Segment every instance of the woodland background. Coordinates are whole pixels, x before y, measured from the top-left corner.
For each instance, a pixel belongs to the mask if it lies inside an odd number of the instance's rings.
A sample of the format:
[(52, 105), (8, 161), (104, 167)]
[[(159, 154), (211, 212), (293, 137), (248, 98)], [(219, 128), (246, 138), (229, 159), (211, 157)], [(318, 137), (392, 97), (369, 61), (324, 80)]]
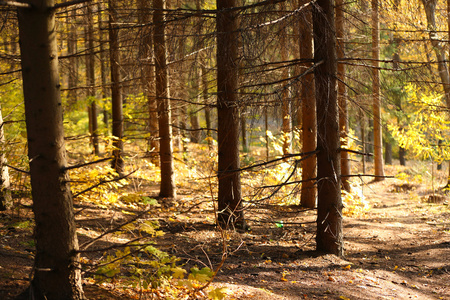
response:
[[(325, 1), (261, 1), (207, 0), (187, 1), (60, 1), (1, 2), (0, 98), (2, 191), (1, 206), (5, 213), (5, 228), (17, 227), (36, 228), (31, 246), (35, 261), (28, 292), (50, 299), (82, 299), (81, 274), (93, 282), (115, 282), (120, 275), (122, 284), (154, 296), (161, 286), (178, 295), (198, 297), (223, 265), (235, 230), (245, 234), (258, 225), (283, 229), (289, 222), (261, 215), (261, 210), (293, 209), (291, 213), (318, 213), (315, 221), (292, 220), (292, 225), (317, 224), (314, 249), (340, 257), (344, 255), (343, 215), (362, 216), (371, 209), (361, 192), (370, 180), (376, 182), (395, 177), (399, 180), (424, 184), (430, 189), (427, 198), (442, 204), (449, 181), (440, 169), (450, 157), (448, 148), (450, 93), (448, 62), (450, 41), (450, 1)], [(159, 227), (168, 229), (178, 215), (195, 209), (206, 223), (217, 226), (223, 258), (217, 261), (218, 267), (193, 268), (184, 280), (186, 270), (177, 264), (177, 258), (158, 249)], [(89, 238), (79, 245), (77, 237), (84, 229), (76, 224), (76, 218), (95, 207), (103, 218), (111, 218), (111, 223), (98, 232), (82, 232)], [(386, 170), (386, 165), (406, 165), (407, 160), (426, 166), (419, 174), (402, 167)], [(115, 234), (119, 237), (103, 247), (91, 248), (105, 237)], [(221, 288), (210, 290), (209, 297), (224, 298)], [(121, 211), (120, 225), (106, 212)], [(174, 279), (182, 283), (180, 288), (175, 288)]]

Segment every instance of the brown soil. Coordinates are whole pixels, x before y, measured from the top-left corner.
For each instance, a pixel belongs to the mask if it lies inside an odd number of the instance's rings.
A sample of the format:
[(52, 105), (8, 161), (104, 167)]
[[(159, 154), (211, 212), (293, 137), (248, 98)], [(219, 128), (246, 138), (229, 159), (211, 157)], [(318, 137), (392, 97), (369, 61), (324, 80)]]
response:
[[(166, 234), (156, 240), (161, 249), (181, 258), (187, 269), (195, 265), (216, 268), (222, 258), (224, 238), (227, 245), (227, 259), (215, 278), (213, 286), (226, 286), (229, 299), (450, 299), (450, 209), (445, 195), (428, 192), (424, 185), (404, 183), (394, 178), (381, 182), (368, 184), (363, 187), (364, 193), (372, 209), (352, 217), (346, 217), (344, 223), (345, 258), (339, 258), (333, 255), (322, 255), (315, 252), (315, 212), (294, 206), (255, 208), (250, 208), (247, 215), (251, 229), (248, 233), (225, 232), (223, 237), (214, 225), (213, 210), (208, 202), (202, 202), (206, 196), (181, 190), (176, 209), (170, 209), (175, 204), (160, 200), (161, 208), (143, 217), (159, 219), (161, 228)], [(19, 211), (0, 213), (0, 299), (12, 299), (27, 286), (31, 271), (33, 252), (32, 230), (30, 209), (25, 207)], [(83, 209), (77, 216), (81, 244), (102, 231), (131, 218), (121, 209), (105, 209), (85, 204), (77, 204), (77, 211)], [(87, 279), (84, 288), (88, 299), (129, 299), (124, 293), (110, 285), (96, 285)], [(108, 237), (96, 246), (101, 247), (117, 241), (118, 237)], [(153, 188), (149, 195), (157, 194)], [(31, 204), (23, 199), (22, 204)]]

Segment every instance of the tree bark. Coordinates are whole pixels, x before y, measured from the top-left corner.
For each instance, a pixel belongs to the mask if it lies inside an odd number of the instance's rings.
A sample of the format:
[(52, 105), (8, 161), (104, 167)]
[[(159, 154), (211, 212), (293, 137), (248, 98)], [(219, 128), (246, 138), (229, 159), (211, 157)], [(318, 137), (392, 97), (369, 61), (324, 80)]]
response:
[[(140, 57), (142, 65), (141, 77), (144, 94), (147, 98), (149, 115), (148, 126), (149, 133), (148, 147), (150, 153), (159, 153), (159, 142), (157, 138), (159, 134), (157, 106), (155, 94), (155, 87), (154, 82), (155, 78), (154, 59), (152, 31), (149, 26), (145, 26), (142, 30), (143, 32), (142, 43), (139, 44), (140, 50)], [(146, 24), (150, 23), (150, 8), (150, 2), (145, 0), (139, 0), (138, 3), (139, 14), (138, 15), (140, 24)], [(151, 161), (158, 166), (160, 165), (158, 155), (153, 155)]]
[(192, 130), (193, 130), (190, 135), (191, 137), (191, 142), (196, 143), (200, 143), (201, 141), (201, 134), (200, 130), (201, 130), (198, 117), (198, 112), (194, 111), (191, 111), (189, 114), (190, 122)]
[(382, 143), (382, 128), (381, 111), (380, 88), (379, 60), (380, 56), (379, 43), (380, 38), (379, 37), (379, 5), (378, 0), (372, 0), (372, 52), (373, 66), (372, 70), (373, 90), (373, 125), (374, 147), (374, 173), (377, 177), (374, 178), (375, 181), (380, 181), (384, 180), (383, 146)]
[(241, 124), (241, 128), (242, 146), (242, 150), (244, 153), (248, 153), (249, 152), (249, 148), (247, 134), (247, 125), (246, 114), (244, 110), (242, 110), (241, 113), (241, 120), (240, 118)]
[(7, 162), (5, 152), (6, 154), (6, 142), (4, 132), (4, 126), (1, 108), (0, 109), (0, 212), (11, 208), (13, 203), (12, 204), (12, 199), (10, 187), (10, 183), (8, 167), (6, 165)]
[(339, 145), (339, 133), (336, 75), (336, 46), (334, 24), (334, 8), (332, 0), (318, 0), (313, 6), (314, 57), (314, 62), (319, 65), (314, 69), (317, 110), (317, 149), (318, 181), (317, 185), (318, 193), (318, 209), (316, 242), (318, 251), (343, 256), (342, 214), (341, 183)]
[[(200, 51), (199, 56), (201, 61), (200, 64), (200, 70), (201, 86), (202, 90), (201, 91), (203, 103), (205, 106), (204, 111), (205, 115), (205, 119), (207, 131), (206, 136), (207, 134), (207, 141), (209, 146), (211, 147), (213, 143), (212, 142), (212, 132), (211, 111), (210, 104), (208, 101), (208, 92), (209, 88), (207, 72), (207, 60), (204, 51)], [(196, 0), (196, 9), (200, 11), (201, 9), (202, 0)], [(198, 48), (199, 49), (204, 49), (204, 42), (203, 38), (200, 38)], [(198, 34), (200, 37), (202, 33), (201, 28), (199, 25)]]
[(112, 156), (113, 154), (112, 166), (119, 175), (123, 175), (124, 171), (123, 148), (123, 108), (122, 87), (120, 69), (119, 42), (119, 30), (117, 27), (117, 14), (115, 0), (108, 0), (109, 8), (109, 32), (110, 54), (111, 87), (112, 115), (112, 123), (113, 149)]
[(168, 80), (168, 70), (166, 58), (165, 23), (165, 0), (154, 0), (153, 5), (155, 10), (153, 15), (154, 31), (153, 39), (154, 43), (155, 63), (155, 68), (156, 76), (155, 85), (156, 97), (159, 125), (160, 155), (161, 183), (160, 184), (160, 197), (176, 197), (176, 191), (174, 175), (171, 117), (170, 98)]
[(229, 9), (235, 7), (235, 0), (216, 0), (217, 8), (216, 27), (217, 25), (217, 100), (218, 122), (218, 179), (219, 183), (218, 194), (218, 223), (222, 228), (245, 227), (244, 215), (242, 206), (241, 191), (239, 151), (239, 133), (240, 123), (237, 93), (238, 83), (238, 54), (237, 12)]
[(86, 64), (86, 73), (88, 90), (88, 98), (89, 104), (88, 108), (89, 120), (89, 125), (92, 147), (93, 145), (94, 154), (98, 156), (100, 155), (99, 146), (98, 128), (97, 115), (97, 109), (95, 87), (95, 67), (94, 44), (94, 38), (93, 17), (92, 6), (88, 3), (86, 7), (86, 16), (88, 21), (86, 30), (85, 35), (85, 44), (87, 49)]
[(76, 89), (78, 80), (78, 59), (75, 55), (77, 51), (77, 28), (75, 24), (76, 20), (76, 11), (74, 8), (70, 13), (70, 18), (68, 15), (67, 20), (69, 29), (67, 46), (68, 48), (69, 61), (68, 70), (68, 91), (67, 96), (71, 104), (77, 103), (77, 94), (78, 94)]
[(30, 297), (34, 299), (84, 299), (79, 262), (75, 220), (73, 212), (73, 202), (68, 175), (65, 169), (67, 165), (63, 131), (62, 106), (60, 92), (55, 21), (53, 6), (54, 0), (31, 0), (32, 8), (22, 8), (18, 9), (22, 72), (27, 134), (34, 216), (36, 225), (35, 230), (36, 250), (34, 266), (34, 277), (29, 289)]
[[(314, 74), (310, 73), (303, 76), (301, 80), (301, 84), (302, 120), (302, 141), (303, 147), (302, 152), (311, 152), (316, 150), (317, 144), (316, 100), (315, 95)], [(302, 175), (301, 206), (308, 208), (314, 208), (316, 204), (317, 193), (316, 184), (317, 171), (316, 166), (317, 162), (315, 154), (301, 161)], [(300, 49), (300, 58), (306, 61), (302, 63), (303, 72), (312, 67), (311, 59), (313, 58), (313, 44), (312, 7), (309, 6), (300, 17), (299, 33), (300, 33), (299, 45)], [(299, 6), (303, 5), (308, 2), (304, 0), (300, 0)]]
[(336, 28), (337, 50), (337, 54), (338, 62), (337, 66), (338, 86), (339, 123), (341, 153), (340, 151), (341, 160), (342, 188), (349, 193), (351, 191), (350, 178), (348, 175), (351, 173), (350, 158), (349, 152), (342, 150), (348, 147), (348, 132), (349, 128), (348, 119), (348, 108), (346, 96), (347, 96), (345, 78), (345, 65), (341, 60), (345, 58), (344, 46), (344, 23), (345, 21), (343, 8), (344, 4), (344, 0), (336, 0), (335, 10), (336, 14)]
[(385, 142), (385, 163), (388, 165), (392, 165), (392, 144), (388, 142)]
[[(98, 26), (100, 29), (98, 33), (99, 38), (100, 64), (101, 79), (102, 91), (102, 102), (105, 102), (108, 95), (109, 88), (107, 86), (107, 57), (105, 49), (105, 43), (104, 34), (102, 29), (104, 25), (102, 14), (102, 3), (97, 3), (98, 21)], [(105, 105), (103, 103), (103, 112), (102, 110), (103, 118), (103, 122), (106, 128), (108, 128), (109, 113)]]
[[(283, 151), (283, 155), (288, 155), (291, 151), (291, 143), (292, 127), (290, 97), (289, 90), (288, 86), (283, 87), (281, 99), (282, 103), (282, 131), (281, 129), (283, 146), (282, 147)], [(280, 43), (281, 61), (285, 62), (288, 60), (287, 31), (285, 22), (281, 22), (280, 35)], [(282, 79), (287, 79), (289, 76), (289, 69), (286, 65), (282, 70)], [(280, 6), (280, 11), (284, 12), (286, 9), (285, 3), (281, 1)]]
[(406, 149), (402, 147), (399, 147), (399, 162), (401, 166), (406, 166)]

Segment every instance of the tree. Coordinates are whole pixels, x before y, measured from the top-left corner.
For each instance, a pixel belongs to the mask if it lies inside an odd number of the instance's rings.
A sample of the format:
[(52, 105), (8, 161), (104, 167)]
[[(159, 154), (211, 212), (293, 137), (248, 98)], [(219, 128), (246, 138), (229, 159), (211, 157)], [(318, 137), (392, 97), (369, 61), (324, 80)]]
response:
[[(314, 74), (310, 72), (302, 76), (301, 85), (302, 135), (303, 153), (315, 151), (317, 146), (316, 102), (315, 97)], [(301, 206), (313, 209), (316, 205), (317, 189), (316, 191), (315, 179), (317, 175), (316, 162), (316, 155), (311, 155), (301, 161), (302, 174)], [(300, 37), (299, 41), (300, 53), (300, 58), (304, 61), (302, 64), (304, 72), (310, 69), (312, 66), (313, 51), (312, 12), (311, 6), (308, 6), (300, 17)], [(300, 0), (300, 5), (305, 5), (307, 1)]]
[(9, 209), (12, 205), (12, 200), (10, 188), (10, 183), (8, 167), (6, 166), (7, 160), (6, 162), (5, 144), (4, 125), (1, 108), (0, 109), (0, 211)]
[(380, 96), (380, 85), (379, 64), (380, 54), (379, 43), (380, 39), (379, 34), (379, 7), (378, 0), (372, 0), (372, 56), (373, 62), (372, 66), (373, 94), (373, 126), (374, 148), (374, 163), (375, 181), (379, 181), (384, 180), (383, 152), (382, 137), (381, 103)]
[(77, 27), (75, 23), (76, 17), (76, 11), (74, 8), (67, 17), (67, 21), (69, 29), (67, 45), (67, 49), (69, 57), (68, 74), (68, 94), (67, 96), (74, 104), (77, 100), (77, 94), (76, 87), (78, 79), (78, 60), (76, 56), (77, 48)]
[[(288, 86), (284, 86), (281, 93), (282, 119), (282, 130), (281, 128), (283, 146), (282, 144), (283, 155), (288, 155), (291, 151), (292, 120), (291, 119), (291, 108), (290, 93)], [(286, 24), (287, 23), (283, 22), (279, 25), (281, 26), (279, 34), (280, 34), (280, 45), (281, 59), (282, 63), (286, 63), (288, 59), (287, 36), (287, 31)], [(282, 71), (282, 79), (287, 80), (289, 76), (289, 68), (285, 66)], [(284, 12), (286, 8), (285, 2), (280, 2), (280, 11)]]
[(87, 27), (85, 30), (85, 42), (87, 51), (86, 62), (86, 69), (88, 92), (88, 98), (89, 104), (88, 108), (89, 122), (89, 130), (94, 151), (94, 154), (98, 156), (100, 154), (99, 147), (98, 127), (97, 116), (97, 109), (95, 87), (95, 72), (94, 39), (93, 16), (92, 8), (89, 2), (86, 7)]
[(314, 40), (314, 62), (316, 66), (314, 72), (317, 109), (317, 174), (318, 206), (316, 244), (317, 250), (342, 256), (343, 252), (342, 216), (341, 181), (339, 147), (339, 133), (336, 75), (336, 46), (334, 22), (334, 9), (332, 0), (318, 0), (312, 8)]
[(344, 4), (343, 0), (336, 0), (336, 5), (335, 9), (336, 17), (336, 28), (337, 50), (337, 56), (338, 60), (341, 60), (337, 65), (338, 87), (339, 121), (340, 138), (341, 152), (340, 151), (341, 160), (342, 188), (349, 193), (351, 189), (350, 185), (349, 176), (351, 171), (350, 164), (350, 159), (349, 152), (344, 150), (348, 144), (348, 132), (349, 128), (348, 115), (348, 108), (346, 96), (345, 70), (345, 66), (342, 60), (345, 59), (344, 44), (344, 10), (343, 6)]
[(218, 123), (218, 179), (219, 183), (218, 194), (218, 223), (223, 228), (228, 228), (234, 226), (244, 228), (245, 226), (241, 195), (241, 191), (239, 151), (239, 133), (240, 123), (237, 93), (238, 87), (238, 62), (237, 11), (232, 9), (235, 7), (235, 0), (216, 0), (217, 8), (216, 26), (217, 30), (217, 101)]
[(77, 253), (78, 245), (73, 208), (73, 201), (66, 169), (67, 165), (63, 131), (62, 110), (59, 81), (54, 2), (53, 0), (30, 0), (31, 7), (18, 8), (19, 29), (22, 71), (29, 159), (33, 204), (33, 210), (36, 224), (35, 231), (36, 249), (34, 267), (34, 276), (29, 289), (30, 298), (39, 299), (84, 299), (81, 281), (81, 274), (78, 261), (79, 257)]
[(153, 39), (155, 58), (155, 70), (156, 76), (155, 85), (156, 97), (159, 124), (160, 156), (161, 181), (160, 186), (160, 197), (176, 197), (176, 190), (174, 177), (173, 156), (172, 135), (170, 103), (170, 98), (168, 82), (168, 71), (166, 53), (165, 28), (165, 0), (154, 0), (153, 4), (155, 10), (153, 16), (153, 22), (155, 26), (154, 31)]
[[(159, 153), (159, 143), (157, 138), (158, 132), (158, 122), (157, 105), (155, 95), (155, 88), (154, 81), (155, 77), (153, 53), (153, 38), (150, 26), (144, 26), (142, 30), (142, 41), (139, 45), (141, 64), (142, 62), (141, 78), (144, 94), (147, 98), (149, 115), (148, 126), (150, 134), (148, 143), (150, 152), (155, 153)], [(149, 1), (143, 0), (138, 0), (138, 22), (143, 25), (150, 23), (150, 5)], [(157, 156), (152, 157), (152, 161), (155, 165), (159, 165), (159, 160)]]
[(117, 26), (117, 3), (113, 0), (108, 0), (109, 10), (109, 20), (108, 24), (110, 61), (111, 83), (112, 118), (112, 123), (113, 149), (112, 156), (113, 154), (112, 166), (120, 176), (124, 171), (123, 148), (123, 100), (122, 95), (120, 66), (119, 43), (119, 30)]

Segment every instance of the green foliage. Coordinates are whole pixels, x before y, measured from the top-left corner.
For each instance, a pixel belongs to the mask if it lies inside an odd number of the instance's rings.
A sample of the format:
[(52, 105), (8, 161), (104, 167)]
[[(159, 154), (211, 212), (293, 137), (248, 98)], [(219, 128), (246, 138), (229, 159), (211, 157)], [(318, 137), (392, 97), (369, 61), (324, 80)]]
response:
[[(190, 272), (187, 279), (184, 279), (188, 271), (177, 265), (178, 258), (158, 249), (154, 246), (155, 242), (147, 238), (138, 243), (131, 243), (122, 250), (119, 249), (112, 253), (104, 255), (104, 259), (99, 262), (94, 277), (95, 282), (99, 283), (110, 282), (118, 283), (125, 289), (132, 288), (140, 293), (150, 293), (154, 294), (156, 290), (162, 299), (177, 299), (183, 295), (195, 295), (201, 292), (202, 288), (201, 284), (207, 284), (213, 277), (214, 273), (210, 268), (206, 267), (199, 269), (196, 267), (191, 268)], [(132, 231), (140, 234), (146, 234), (153, 238), (160, 236), (164, 233), (158, 230), (159, 226), (157, 222), (148, 220), (144, 221), (137, 221), (122, 227), (123, 233)], [(208, 294), (209, 299), (224, 299), (224, 289), (217, 289), (212, 289)]]
[(14, 224), (13, 223), (13, 227), (19, 229), (32, 230), (34, 227), (34, 222), (30, 221), (31, 220), (27, 220), (25, 221), (21, 221)]

